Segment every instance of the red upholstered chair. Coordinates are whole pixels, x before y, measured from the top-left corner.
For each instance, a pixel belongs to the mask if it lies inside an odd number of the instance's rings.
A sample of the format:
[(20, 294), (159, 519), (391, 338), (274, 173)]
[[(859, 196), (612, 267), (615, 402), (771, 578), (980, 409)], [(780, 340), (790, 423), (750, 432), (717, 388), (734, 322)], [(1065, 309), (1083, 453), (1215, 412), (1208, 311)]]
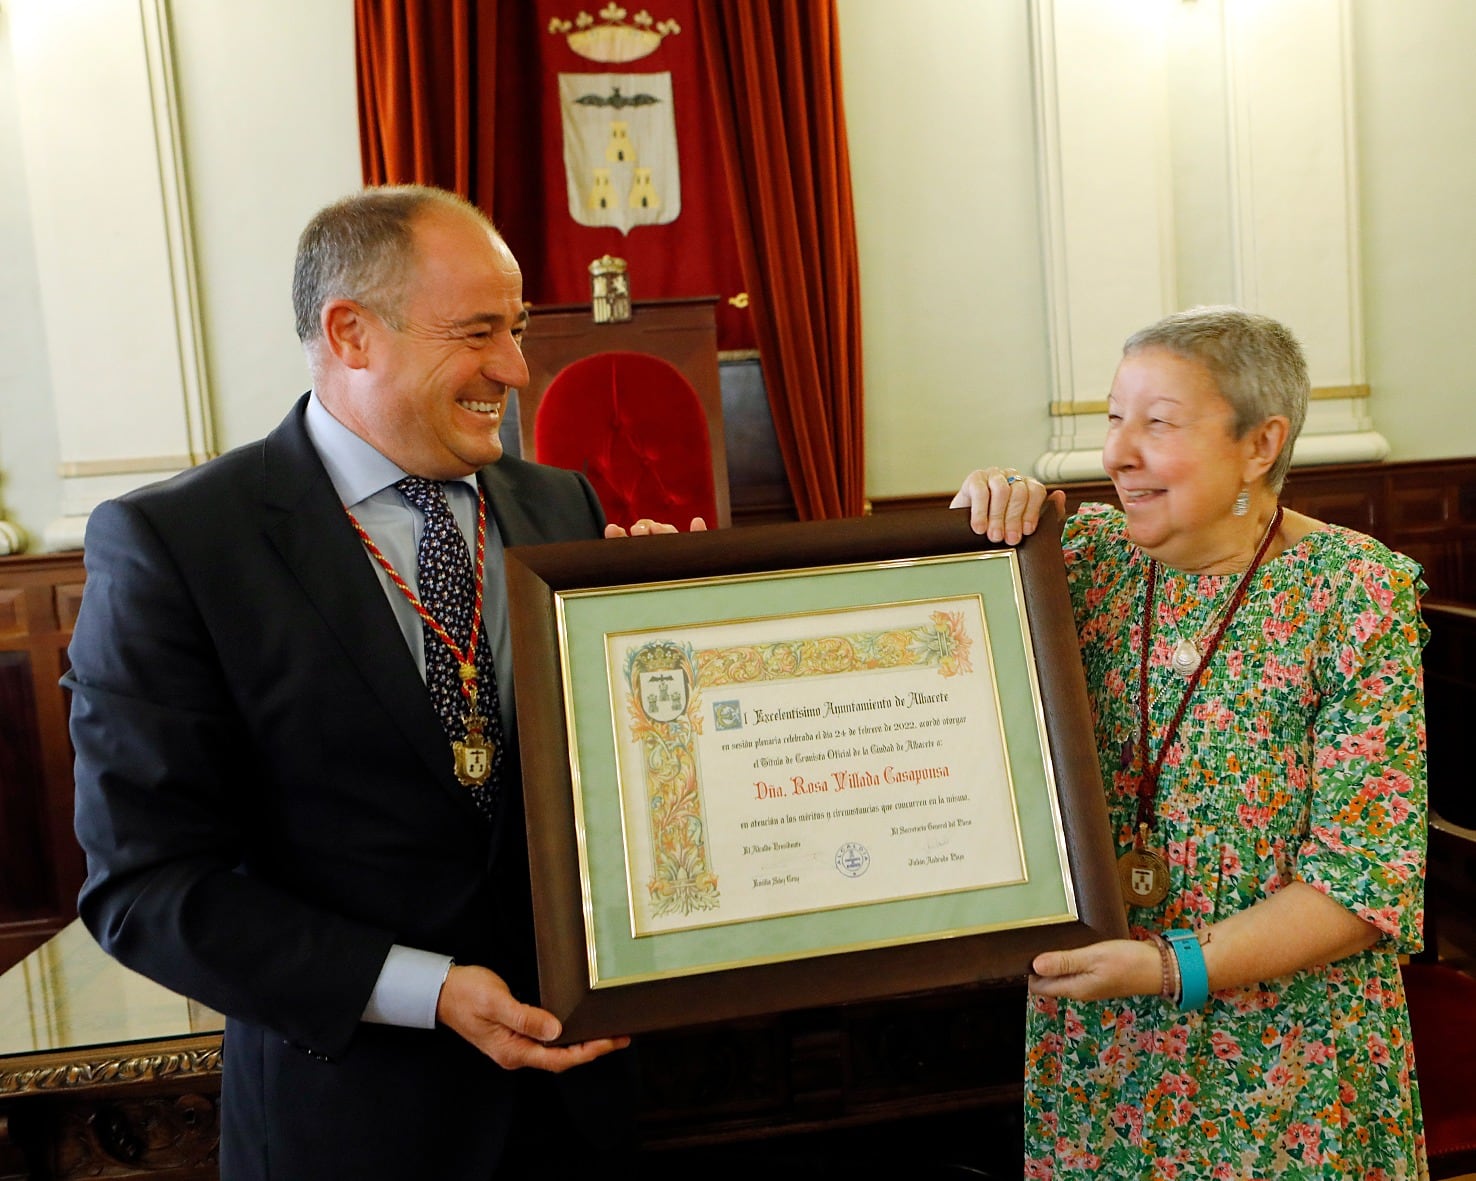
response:
[(533, 308), (523, 346), (531, 381), (519, 394), (519, 427), (524, 457), (583, 472), (591, 480), (609, 520), (627, 527), (642, 516), (686, 527), (692, 516), (702, 516), (711, 528), (729, 524), (728, 482), (717, 359), (713, 298), (636, 302), (629, 322), (595, 323), (589, 308)]
[[(1416, 1069), (1422, 1103), (1431, 1178), (1450, 1178), (1476, 1171), (1476, 978), (1439, 959), (1430, 918), (1442, 900), (1427, 898), (1427, 950), (1402, 968), (1414, 1042)], [(1452, 824), (1432, 812), (1430, 823), (1430, 854), (1432, 862), (1438, 858), (1464, 858), (1468, 865), (1476, 863), (1476, 831)]]
[(718, 520), (707, 421), (690, 383), (668, 362), (650, 355), (621, 351), (599, 353), (570, 364), (556, 375), (545, 391), (534, 422), (535, 458), (540, 462), (583, 471), (592, 483), (609, 520), (627, 525), (643, 516), (684, 527), (696, 515), (715, 525)]

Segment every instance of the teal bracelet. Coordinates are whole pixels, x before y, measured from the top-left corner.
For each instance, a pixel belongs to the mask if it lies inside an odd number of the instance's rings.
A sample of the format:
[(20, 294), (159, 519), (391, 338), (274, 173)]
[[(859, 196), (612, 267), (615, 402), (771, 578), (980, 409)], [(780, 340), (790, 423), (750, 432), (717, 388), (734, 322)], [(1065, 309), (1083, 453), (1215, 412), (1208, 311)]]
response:
[(1197, 931), (1190, 929), (1175, 929), (1161, 934), (1173, 952), (1179, 969), (1181, 988), (1179, 1007), (1181, 1011), (1193, 1011), (1202, 1008), (1208, 1000), (1209, 986), (1207, 970)]

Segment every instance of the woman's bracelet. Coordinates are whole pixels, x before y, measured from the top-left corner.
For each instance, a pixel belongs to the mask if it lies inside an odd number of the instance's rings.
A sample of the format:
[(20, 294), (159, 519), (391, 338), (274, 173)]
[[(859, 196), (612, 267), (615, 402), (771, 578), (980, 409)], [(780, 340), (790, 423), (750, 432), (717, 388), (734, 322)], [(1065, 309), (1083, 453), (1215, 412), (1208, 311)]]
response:
[(1155, 932), (1151, 932), (1149, 938), (1156, 946), (1160, 955), (1161, 977), (1161, 986), (1158, 994), (1161, 998), (1177, 1003), (1180, 985), (1180, 974), (1176, 957), (1172, 955), (1169, 946), (1163, 937)]
[(1193, 1011), (1203, 1007), (1209, 998), (1209, 984), (1206, 964), (1201, 946), (1201, 933), (1192, 929), (1182, 928), (1163, 933), (1163, 938), (1173, 953), (1179, 976), (1178, 1003), (1181, 1011)]

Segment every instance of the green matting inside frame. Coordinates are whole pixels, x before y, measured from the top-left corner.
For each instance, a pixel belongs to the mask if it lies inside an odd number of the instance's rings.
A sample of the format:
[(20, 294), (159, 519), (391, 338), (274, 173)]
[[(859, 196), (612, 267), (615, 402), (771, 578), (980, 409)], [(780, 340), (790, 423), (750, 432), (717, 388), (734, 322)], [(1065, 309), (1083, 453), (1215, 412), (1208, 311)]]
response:
[[(559, 592), (564, 667), (578, 725), (570, 737), (577, 751), (576, 806), (585, 878), (584, 913), (594, 942), (593, 988), (735, 967), (1071, 920), (1074, 913), (1038, 691), (1028, 653), (1023, 598), (1013, 551), (994, 552), (707, 580)], [(605, 642), (606, 634), (659, 630), (677, 633), (688, 627), (967, 595), (982, 597), (1026, 867), (1026, 882), (634, 937), (631, 933), (615, 743)]]

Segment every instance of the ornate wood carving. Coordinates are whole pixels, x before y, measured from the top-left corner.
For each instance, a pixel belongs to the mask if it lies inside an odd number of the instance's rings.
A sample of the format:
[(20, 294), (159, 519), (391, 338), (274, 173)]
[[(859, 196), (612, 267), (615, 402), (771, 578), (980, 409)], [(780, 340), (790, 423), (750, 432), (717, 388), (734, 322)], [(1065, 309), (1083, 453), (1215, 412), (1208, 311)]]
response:
[(192, 1092), (175, 1096), (110, 1100), (68, 1106), (62, 1110), (50, 1138), (50, 1167), (56, 1178), (104, 1177), (119, 1178), (167, 1174), (176, 1181), (192, 1175), (215, 1176), (219, 1142), (219, 1096)]
[(221, 1039), (219, 1034), (184, 1039), (138, 1044), (124, 1056), (117, 1053), (88, 1056), (85, 1051), (71, 1051), (7, 1059), (0, 1067), (0, 1097), (30, 1093), (79, 1092), (150, 1082), (157, 1082), (193, 1075), (218, 1076), (221, 1068)]

